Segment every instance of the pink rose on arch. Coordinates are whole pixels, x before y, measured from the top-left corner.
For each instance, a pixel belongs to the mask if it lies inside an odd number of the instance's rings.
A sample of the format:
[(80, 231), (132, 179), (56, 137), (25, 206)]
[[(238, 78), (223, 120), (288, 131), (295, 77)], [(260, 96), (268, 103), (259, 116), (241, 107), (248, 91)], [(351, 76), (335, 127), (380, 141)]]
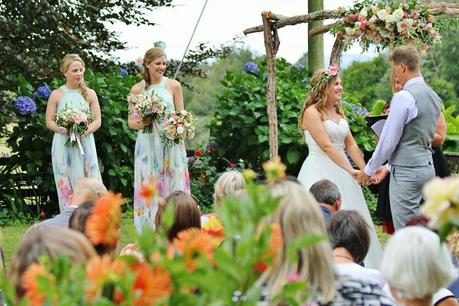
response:
[(131, 119), (136, 120), (141, 120), (142, 118), (138, 112), (134, 112), (131, 116)]
[(336, 65), (333, 65), (328, 68), (328, 72), (330, 76), (335, 76), (339, 73), (340, 69), (338, 66), (339, 65), (334, 64)]

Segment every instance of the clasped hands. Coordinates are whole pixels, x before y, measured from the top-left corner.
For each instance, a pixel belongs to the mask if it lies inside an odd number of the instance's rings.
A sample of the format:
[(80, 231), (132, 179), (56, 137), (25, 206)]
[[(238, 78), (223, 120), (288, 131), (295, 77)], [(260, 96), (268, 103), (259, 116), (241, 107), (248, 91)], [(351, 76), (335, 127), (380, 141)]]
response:
[(359, 185), (368, 186), (366, 185), (373, 184), (378, 184), (386, 177), (389, 172), (386, 166), (382, 166), (378, 168), (378, 169), (374, 174), (373, 176), (368, 176), (364, 171), (360, 170), (356, 170), (354, 169), (351, 173), (352, 176), (358, 181)]

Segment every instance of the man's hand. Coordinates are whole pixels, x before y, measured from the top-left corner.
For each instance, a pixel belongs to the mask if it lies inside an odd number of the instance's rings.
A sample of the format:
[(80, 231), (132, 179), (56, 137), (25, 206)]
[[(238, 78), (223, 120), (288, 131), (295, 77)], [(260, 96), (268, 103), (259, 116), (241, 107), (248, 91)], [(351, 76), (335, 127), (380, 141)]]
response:
[(370, 180), (371, 184), (378, 184), (387, 176), (389, 172), (386, 166), (384, 165), (380, 167), (371, 178)]
[(359, 184), (365, 186), (369, 184), (370, 176), (367, 175), (364, 171), (360, 171), (360, 172), (357, 177), (357, 180)]

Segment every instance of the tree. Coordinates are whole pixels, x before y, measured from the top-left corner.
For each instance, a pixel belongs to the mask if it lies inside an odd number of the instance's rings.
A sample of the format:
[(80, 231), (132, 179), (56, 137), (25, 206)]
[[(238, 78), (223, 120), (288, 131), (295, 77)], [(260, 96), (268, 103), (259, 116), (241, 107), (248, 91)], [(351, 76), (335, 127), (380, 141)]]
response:
[[(171, 5), (172, 0), (139, 0), (135, 1), (125, 0), (85, 0), (69, 1), (47, 0), (3, 0), (0, 5), (0, 30), (2, 34), (0, 46), (0, 72), (3, 76), (23, 74), (30, 80), (37, 78), (49, 78), (57, 74), (59, 61), (66, 53), (79, 53), (91, 67), (97, 69), (104, 65), (104, 61), (112, 51), (125, 48), (125, 42), (120, 41), (115, 32), (107, 28), (107, 23), (121, 22), (127, 24), (142, 25), (154, 25), (154, 22), (146, 17), (146, 13), (157, 7)], [(3, 82), (9, 79), (0, 81), (0, 88), (7, 87)]]
[[(324, 63), (324, 44), (323, 35), (318, 35), (314, 36), (308, 36), (308, 67), (310, 72), (312, 73), (316, 70), (323, 67)], [(308, 13), (310, 13), (323, 10), (323, 0), (309, 0), (308, 3)], [(324, 23), (321, 21), (310, 21), (308, 25), (309, 29), (310, 30), (314, 28), (322, 25)]]

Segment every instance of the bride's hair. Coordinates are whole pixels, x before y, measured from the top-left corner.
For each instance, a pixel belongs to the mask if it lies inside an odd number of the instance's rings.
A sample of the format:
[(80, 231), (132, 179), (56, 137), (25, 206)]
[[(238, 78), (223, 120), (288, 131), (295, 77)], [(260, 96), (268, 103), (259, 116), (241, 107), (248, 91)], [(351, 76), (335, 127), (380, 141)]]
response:
[[(325, 92), (335, 81), (338, 75), (331, 76), (326, 72), (329, 70), (321, 68), (315, 71), (311, 79), (311, 88), (305, 101), (303, 108), (302, 108), (298, 122), (298, 126), (301, 132), (302, 130), (302, 123), (304, 115), (305, 110), (311, 105), (315, 105), (316, 109), (321, 113), (321, 119), (324, 120), (326, 102), (328, 97)], [(345, 116), (342, 110), (337, 103), (335, 106), (336, 113), (342, 116)], [(328, 74), (327, 78), (323, 77)]]

